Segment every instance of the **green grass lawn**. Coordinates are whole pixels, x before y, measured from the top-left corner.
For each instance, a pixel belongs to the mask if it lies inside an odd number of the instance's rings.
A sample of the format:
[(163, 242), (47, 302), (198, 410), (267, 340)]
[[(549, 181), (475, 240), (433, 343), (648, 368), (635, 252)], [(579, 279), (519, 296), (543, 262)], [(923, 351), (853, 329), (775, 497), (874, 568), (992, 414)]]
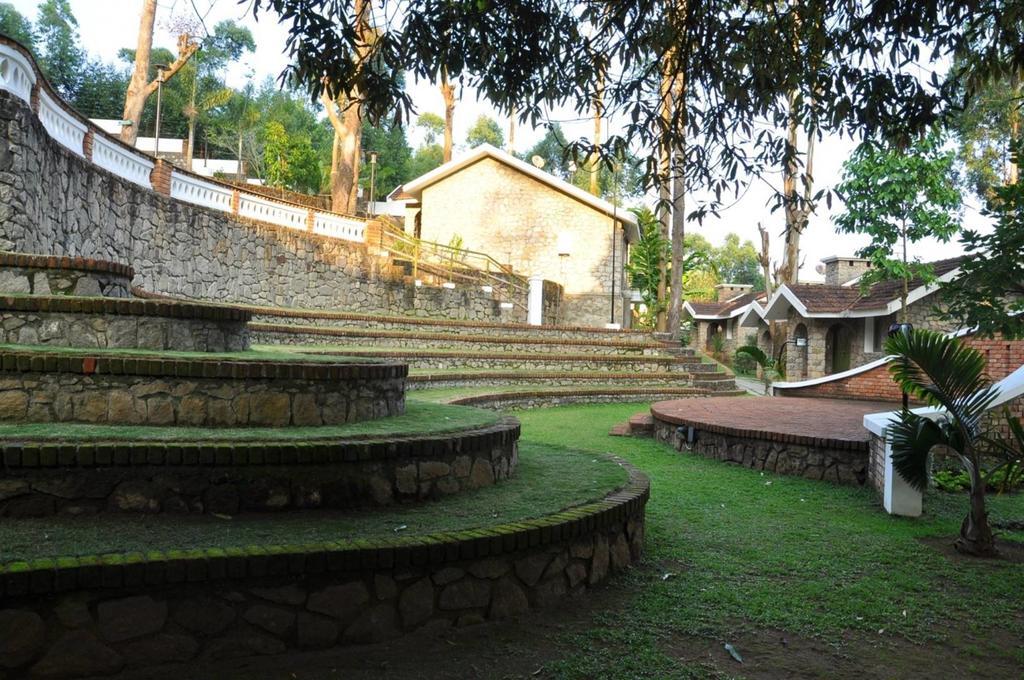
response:
[[(650, 474), (653, 490), (647, 510), (646, 568), (631, 571), (623, 584), (633, 596), (626, 610), (606, 613), (596, 626), (578, 636), (579, 652), (550, 669), (559, 677), (693, 677), (701, 669), (683, 667), (664, 653), (664, 638), (678, 634), (737, 640), (754, 630), (778, 630), (839, 644), (850, 634), (919, 641), (943, 641), (958, 634), (1002, 630), (1019, 643), (1017, 649), (981, 652), (1007, 654), (1024, 666), (1024, 566), (1006, 561), (982, 561), (951, 557), (921, 539), (954, 538), (967, 507), (965, 496), (932, 493), (925, 499), (925, 516), (917, 519), (890, 517), (882, 509), (872, 489), (846, 487), (760, 472), (675, 451), (650, 439), (607, 437), (608, 428), (647, 407), (643, 405), (587, 405), (520, 412), (525, 442), (555, 446), (570, 441), (577, 449), (618, 454)], [(1024, 520), (1024, 493), (990, 499), (991, 518)], [(1024, 542), (1023, 533), (1003, 537)]]
[(162, 441), (185, 442), (208, 441), (300, 441), (404, 436), (437, 434), (491, 426), (502, 417), (495, 412), (467, 407), (408, 400), (404, 415), (333, 426), (262, 428), (213, 428), (83, 424), (73, 423), (0, 424), (0, 439), (13, 441), (24, 440), (95, 441)]
[(267, 546), (307, 544), (379, 537), (413, 536), (487, 527), (539, 517), (601, 498), (626, 483), (628, 476), (625, 470), (609, 458), (546, 445), (522, 445), (516, 476), (491, 487), (460, 493), (437, 502), (358, 511), (288, 512), (274, 514), (242, 515), (229, 520), (210, 516), (168, 515), (105, 515), (101, 517), (53, 517), (0, 522), (0, 565), (18, 560), (117, 553), (240, 547), (256, 544)]

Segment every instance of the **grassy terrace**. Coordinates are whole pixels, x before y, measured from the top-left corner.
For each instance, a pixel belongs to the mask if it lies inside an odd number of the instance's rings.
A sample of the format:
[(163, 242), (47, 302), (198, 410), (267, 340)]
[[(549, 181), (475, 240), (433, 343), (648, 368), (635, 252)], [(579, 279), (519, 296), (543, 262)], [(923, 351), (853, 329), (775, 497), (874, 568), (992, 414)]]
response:
[(77, 518), (55, 517), (42, 519), (0, 522), (0, 564), (19, 560), (116, 553), (240, 547), (251, 545), (295, 545), (386, 536), (412, 536), (488, 527), (546, 515), (603, 497), (628, 481), (626, 471), (608, 458), (545, 445), (521, 446), (519, 466), (512, 480), (424, 505), (344, 512), (287, 513), (241, 516), (228, 520), (207, 516), (114, 516)]
[(658, 384), (644, 385), (639, 382), (635, 385), (589, 383), (573, 386), (515, 385), (505, 385), (490, 387), (483, 386), (440, 388), (407, 391), (407, 403), (411, 400), (426, 402), (441, 402), (449, 399), (494, 394), (518, 393), (522, 392), (542, 394), (552, 391), (578, 390), (581, 392), (606, 390), (613, 393), (625, 387), (630, 388), (644, 388), (653, 391), (685, 386), (664, 385)]
[[(419, 356), (441, 356), (453, 353), (469, 356), (492, 357), (497, 353), (501, 354), (502, 350), (493, 349), (485, 350), (430, 348), (410, 348), (382, 346), (319, 344), (301, 345), (253, 345), (254, 350), (265, 351), (272, 346), (278, 351), (287, 352), (304, 356), (328, 355), (329, 356), (346, 355), (354, 352), (364, 356), (372, 354), (405, 353), (412, 352)], [(569, 356), (591, 359), (604, 359), (615, 357), (624, 360), (670, 361), (672, 357), (657, 355), (614, 355), (574, 352), (571, 346), (567, 345), (565, 351), (556, 353), (536, 352), (536, 356), (541, 358)], [(437, 372), (432, 369), (424, 372)]]
[(72, 356), (110, 357), (132, 357), (162, 359), (181, 359), (255, 362), (358, 363), (375, 362), (371, 357), (359, 357), (301, 353), (271, 346), (265, 346), (237, 352), (195, 352), (164, 350), (149, 350), (130, 348), (76, 348), (46, 345), (0, 344), (0, 352), (35, 351)]
[(438, 434), (490, 426), (498, 421), (500, 416), (493, 412), (467, 407), (408, 401), (405, 415), (333, 426), (269, 428), (214, 428), (98, 425), (70, 423), (0, 424), (0, 439), (11, 441), (25, 440), (90, 441), (158, 441), (181, 442), (212, 441), (293, 441), (357, 439)]
[[(556, 445), (570, 440), (575, 448), (616, 453), (651, 475), (652, 489), (648, 509), (645, 565), (620, 580), (621, 609), (597, 616), (568, 635), (565, 658), (545, 667), (552, 677), (623, 677), (668, 678), (731, 677), (745, 670), (721, 650), (724, 640), (751, 654), (763, 640), (763, 654), (777, 656), (776, 672), (755, 677), (864, 677), (861, 664), (885, 657), (886, 649), (908, 649), (907, 656), (891, 653), (893, 666), (879, 677), (1021, 677), (1024, 657), (1024, 564), (1010, 560), (982, 561), (960, 558), (948, 550), (967, 508), (967, 496), (936, 492), (926, 496), (924, 518), (894, 518), (883, 513), (874, 491), (769, 474), (677, 452), (650, 439), (610, 438), (607, 430), (647, 405), (569, 406), (520, 412), (524, 440), (534, 445)], [(849, 658), (848, 667), (801, 674), (809, 660), (798, 656), (801, 637), (836, 651), (836, 659)], [(990, 498), (992, 520), (1024, 521), (1024, 494)], [(721, 662), (716, 666), (678, 658), (696, 638)], [(1002, 531), (1002, 538), (1024, 543), (1024, 532)], [(789, 637), (788, 650), (778, 640)]]

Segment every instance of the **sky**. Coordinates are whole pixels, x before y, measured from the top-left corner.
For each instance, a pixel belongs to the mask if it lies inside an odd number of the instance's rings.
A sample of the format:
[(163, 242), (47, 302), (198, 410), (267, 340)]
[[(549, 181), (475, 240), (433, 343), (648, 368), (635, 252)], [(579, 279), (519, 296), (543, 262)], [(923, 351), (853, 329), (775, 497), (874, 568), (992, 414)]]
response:
[[(230, 68), (228, 83), (239, 88), (250, 73), (258, 81), (279, 75), (288, 62), (284, 53), (287, 25), (279, 24), (274, 13), (261, 13), (259, 22), (253, 19), (247, 2), (240, 4), (235, 0), (159, 0), (155, 45), (173, 48), (176, 38), (164, 27), (172, 17), (200, 13), (209, 30), (220, 20), (232, 19), (250, 28), (258, 48)], [(774, 187), (781, 186), (781, 172), (753, 182), (718, 218), (707, 217), (702, 224), (688, 223), (687, 229), (703, 235), (713, 244), (720, 244), (728, 233), (735, 232), (744, 240), (751, 240), (759, 248), (758, 223), (765, 225), (771, 236), (772, 258), (777, 261), (781, 259), (784, 218), (781, 210), (771, 213), (770, 204)], [(114, 62), (119, 48), (135, 46), (142, 0), (70, 0), (71, 7), (78, 20), (82, 46), (92, 55)], [(834, 199), (831, 209), (821, 204), (811, 219), (802, 239), (803, 263), (799, 277), (805, 281), (822, 280), (814, 269), (821, 259), (833, 255), (851, 255), (868, 242), (865, 236), (836, 234), (831, 217), (842, 209), (842, 204)], [(832, 187), (840, 181), (842, 165), (856, 146), (851, 140), (827, 137), (818, 144), (815, 160), (815, 189)], [(499, 121), (507, 133), (507, 120), (485, 101), (478, 100), (472, 90), (463, 89), (455, 113), (455, 140), (464, 140), (469, 126), (483, 113)], [(412, 82), (407, 86), (419, 113), (428, 112), (443, 114), (444, 107), (439, 88), (428, 82)], [(577, 115), (572, 110), (558, 110), (550, 112), (550, 119), (560, 121), (568, 138), (591, 137), (592, 121), (576, 121)], [(958, 244), (927, 241), (916, 245), (910, 254), (926, 261), (962, 254)], [(515, 150), (524, 153), (543, 137), (545, 130), (516, 125)], [(979, 214), (976, 201), (969, 197), (964, 212), (964, 225), (984, 231), (990, 228)], [(8, 0), (21, 13), (34, 20), (39, 0)], [(410, 143), (415, 146), (420, 139), (414, 130), (409, 130)]]

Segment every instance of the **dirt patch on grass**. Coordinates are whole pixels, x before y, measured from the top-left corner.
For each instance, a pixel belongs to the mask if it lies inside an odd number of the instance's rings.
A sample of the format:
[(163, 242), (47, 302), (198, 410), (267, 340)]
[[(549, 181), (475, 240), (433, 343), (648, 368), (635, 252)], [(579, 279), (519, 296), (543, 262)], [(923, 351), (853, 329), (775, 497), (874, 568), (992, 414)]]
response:
[(924, 544), (935, 550), (954, 561), (983, 567), (987, 564), (995, 566), (1018, 565), (1024, 565), (1024, 543), (997, 539), (996, 544), (1000, 555), (993, 558), (981, 558), (960, 553), (954, 546), (955, 537), (926, 537), (918, 539)]

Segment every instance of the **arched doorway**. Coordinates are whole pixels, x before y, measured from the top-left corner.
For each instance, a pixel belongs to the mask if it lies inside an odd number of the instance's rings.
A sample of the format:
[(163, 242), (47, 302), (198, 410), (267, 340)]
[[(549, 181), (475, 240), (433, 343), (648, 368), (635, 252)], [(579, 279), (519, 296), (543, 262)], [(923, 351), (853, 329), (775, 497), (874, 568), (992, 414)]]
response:
[(826, 333), (825, 342), (825, 374), (831, 374), (846, 371), (851, 367), (851, 332), (844, 324), (838, 323), (831, 326)]
[(723, 330), (722, 326), (717, 322), (711, 322), (708, 326), (705, 348), (706, 352), (710, 354), (714, 354), (721, 349), (721, 345)]

